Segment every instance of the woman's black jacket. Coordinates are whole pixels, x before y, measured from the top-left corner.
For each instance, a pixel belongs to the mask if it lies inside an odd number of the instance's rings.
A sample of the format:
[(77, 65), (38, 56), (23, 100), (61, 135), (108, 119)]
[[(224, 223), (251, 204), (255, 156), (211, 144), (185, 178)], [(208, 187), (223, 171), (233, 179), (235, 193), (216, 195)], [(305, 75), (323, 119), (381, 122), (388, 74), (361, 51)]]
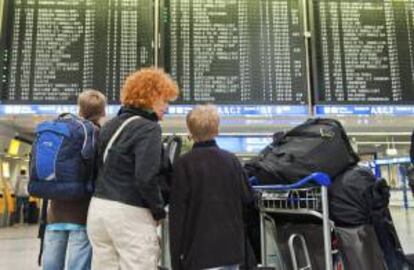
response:
[[(129, 205), (148, 208), (156, 221), (165, 217), (164, 204), (159, 184), (160, 179), (161, 159), (161, 131), (156, 114), (137, 108), (123, 107), (116, 117), (106, 123), (101, 130), (98, 143), (98, 176), (94, 196), (99, 198), (121, 202)], [(127, 125), (109, 150), (107, 158), (105, 163), (103, 163), (103, 154), (107, 144), (112, 136), (125, 120), (135, 115), (141, 116), (141, 118), (133, 121)]]

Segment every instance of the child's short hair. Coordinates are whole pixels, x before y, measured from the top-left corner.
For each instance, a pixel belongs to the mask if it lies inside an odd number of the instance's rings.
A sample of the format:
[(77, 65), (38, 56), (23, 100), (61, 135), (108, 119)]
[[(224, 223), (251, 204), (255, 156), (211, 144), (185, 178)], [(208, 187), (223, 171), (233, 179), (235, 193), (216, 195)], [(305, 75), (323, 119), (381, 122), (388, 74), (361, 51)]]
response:
[(79, 94), (78, 98), (79, 114), (80, 116), (93, 122), (97, 125), (101, 118), (105, 116), (105, 109), (107, 102), (106, 97), (99, 91), (91, 89), (88, 89)]
[(187, 114), (186, 120), (188, 129), (191, 135), (195, 141), (207, 141), (212, 139), (219, 134), (219, 127), (220, 119), (217, 108), (213, 105), (198, 105), (192, 110)]

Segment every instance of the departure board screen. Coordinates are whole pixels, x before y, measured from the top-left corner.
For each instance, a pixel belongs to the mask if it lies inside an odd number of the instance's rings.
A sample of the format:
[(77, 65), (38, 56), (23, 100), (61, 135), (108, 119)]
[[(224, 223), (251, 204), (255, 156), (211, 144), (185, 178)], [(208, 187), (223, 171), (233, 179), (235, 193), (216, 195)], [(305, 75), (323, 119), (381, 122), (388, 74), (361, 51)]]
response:
[(6, 14), (4, 31), (2, 33), (1, 64), (3, 69), (1, 85), (1, 99), (3, 103), (51, 103), (55, 104), (66, 103), (75, 103), (77, 94), (83, 89), (90, 88), (99, 89), (107, 95), (109, 102), (114, 103), (118, 102), (120, 89), (126, 76), (140, 67), (153, 65), (153, 4), (151, 0), (7, 0), (5, 10)]
[(410, 1), (380, 0), (370, 1), (350, 0), (319, 0), (313, 1), (314, 35), (315, 44), (314, 51), (316, 56), (314, 60), (315, 74), (315, 87), (317, 102), (332, 104), (350, 103), (355, 104), (365, 104), (382, 103), (391, 104), (414, 103), (413, 75), (414, 71), (414, 23), (413, 19), (414, 11), (414, 3)]
[(187, 103), (212, 102), (218, 104), (302, 104), (307, 101), (306, 66), (301, 9), (297, 0), (284, 1), (278, 0), (165, 0), (161, 16), (161, 25), (163, 34), (163, 42), (162, 63), (166, 69), (178, 82), (182, 92), (177, 103)]

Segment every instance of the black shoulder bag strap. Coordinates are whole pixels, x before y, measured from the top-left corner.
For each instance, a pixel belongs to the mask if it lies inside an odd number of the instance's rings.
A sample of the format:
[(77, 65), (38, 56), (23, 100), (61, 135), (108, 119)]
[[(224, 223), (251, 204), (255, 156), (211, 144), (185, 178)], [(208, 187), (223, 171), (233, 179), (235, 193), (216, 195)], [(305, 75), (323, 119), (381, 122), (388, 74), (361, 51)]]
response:
[(38, 265), (41, 266), (43, 252), (44, 240), (45, 232), (47, 224), (47, 215), (48, 201), (47, 199), (43, 199), (40, 222), (39, 227), (38, 233), (38, 237), (40, 240), (40, 249), (38, 257)]

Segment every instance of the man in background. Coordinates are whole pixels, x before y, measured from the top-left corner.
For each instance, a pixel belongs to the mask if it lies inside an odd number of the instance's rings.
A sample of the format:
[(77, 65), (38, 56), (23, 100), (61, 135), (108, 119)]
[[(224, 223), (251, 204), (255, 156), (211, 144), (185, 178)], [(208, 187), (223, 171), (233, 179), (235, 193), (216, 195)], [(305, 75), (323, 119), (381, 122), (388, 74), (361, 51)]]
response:
[(15, 185), (16, 207), (16, 214), (15, 223), (20, 223), (21, 221), (21, 216), (23, 213), (23, 221), (24, 223), (28, 223), (28, 210), (29, 202), (28, 185), (29, 179), (27, 175), (27, 173), (25, 169), (20, 170), (20, 174), (17, 178), (16, 185)]

